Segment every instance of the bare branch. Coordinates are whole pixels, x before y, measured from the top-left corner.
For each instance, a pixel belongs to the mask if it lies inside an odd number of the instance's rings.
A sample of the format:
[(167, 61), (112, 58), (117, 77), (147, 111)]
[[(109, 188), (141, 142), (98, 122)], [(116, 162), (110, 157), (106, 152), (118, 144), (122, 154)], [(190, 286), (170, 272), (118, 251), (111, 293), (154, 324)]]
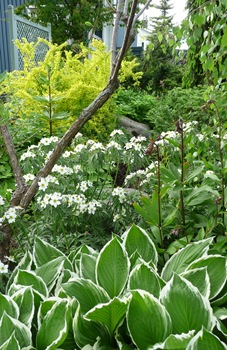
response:
[(152, 0), (147, 0), (146, 4), (142, 7), (138, 14), (134, 17), (134, 21), (133, 26), (136, 22), (146, 9), (148, 9), (149, 5), (151, 4)]
[(111, 47), (111, 67), (112, 67), (116, 58), (116, 48), (117, 38), (118, 30), (121, 18), (123, 5), (123, 0), (119, 0), (118, 2), (116, 11), (115, 20), (113, 32)]

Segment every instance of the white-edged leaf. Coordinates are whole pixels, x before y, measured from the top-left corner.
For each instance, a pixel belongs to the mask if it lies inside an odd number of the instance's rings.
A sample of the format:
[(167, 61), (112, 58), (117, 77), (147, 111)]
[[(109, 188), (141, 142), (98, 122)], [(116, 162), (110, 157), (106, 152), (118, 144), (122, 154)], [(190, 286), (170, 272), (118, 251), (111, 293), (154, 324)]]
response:
[(197, 287), (200, 292), (204, 297), (209, 298), (210, 294), (210, 281), (208, 272), (206, 267), (200, 267), (202, 268), (198, 268), (187, 270), (180, 275), (182, 276), (188, 280), (195, 286)]
[(17, 304), (11, 297), (7, 295), (2, 295), (4, 294), (0, 293), (0, 320), (4, 313), (5, 312), (10, 316), (14, 318), (18, 319), (19, 315), (19, 309)]
[(226, 344), (223, 343), (217, 336), (203, 328), (190, 340), (190, 341), (186, 348), (186, 350), (206, 350), (210, 349), (215, 350), (226, 350), (227, 348)]
[(20, 311), (19, 320), (29, 328), (31, 328), (33, 317), (35, 312), (34, 295), (32, 288), (32, 287), (28, 286), (30, 287), (24, 287), (20, 289), (12, 295), (12, 299), (16, 302), (19, 307)]
[(169, 281), (171, 278), (174, 272), (179, 273), (177, 274), (184, 272), (192, 262), (199, 258), (204, 256), (207, 255), (208, 250), (213, 238), (207, 238), (209, 239), (202, 240), (198, 242), (194, 242), (189, 244), (185, 247), (181, 249), (170, 258), (165, 265), (162, 271), (161, 276), (165, 281)]
[(193, 330), (187, 333), (177, 334), (172, 334), (168, 337), (166, 339), (163, 343), (159, 343), (154, 345), (154, 346), (148, 348), (147, 350), (162, 350), (160, 349), (169, 350), (180, 350), (185, 349), (191, 339), (194, 335), (195, 331)]
[(35, 270), (36, 275), (41, 277), (47, 286), (49, 291), (51, 291), (55, 284), (61, 272), (62, 272), (65, 260), (66, 259), (62, 256), (59, 257), (48, 262), (41, 266)]
[(171, 319), (166, 309), (159, 301), (159, 300), (149, 293), (145, 291), (141, 290), (132, 291), (132, 297), (130, 301), (126, 317), (128, 329), (131, 337), (133, 341), (140, 350), (145, 350), (149, 347), (159, 342), (163, 342), (172, 332), (172, 324)]
[(219, 255), (208, 255), (208, 256), (200, 258), (191, 263), (188, 267), (187, 270), (189, 270), (197, 268), (205, 267), (207, 268), (207, 272), (209, 276), (211, 288), (210, 293), (210, 299), (214, 298), (221, 291), (227, 280), (227, 262), (226, 257)]
[(1, 336), (0, 337), (0, 345), (3, 345), (11, 336), (14, 332), (15, 337), (17, 340), (21, 349), (29, 346), (32, 345), (32, 336), (29, 328), (18, 320), (4, 313), (0, 321), (0, 327), (1, 333), (0, 331)]
[(0, 350), (20, 350), (20, 346), (16, 338), (15, 337), (14, 331), (13, 333), (8, 340), (7, 339), (5, 343), (0, 346)]
[(108, 344), (110, 342), (109, 333), (105, 327), (98, 323), (93, 321), (89, 321), (84, 318), (83, 315), (80, 310), (80, 306), (78, 306), (73, 319), (73, 329), (75, 341), (79, 348), (82, 348), (88, 344), (92, 345), (93, 346), (98, 338), (102, 339), (104, 342)]
[(47, 297), (48, 295), (48, 290), (46, 285), (42, 278), (36, 275), (34, 271), (19, 270), (14, 280), (15, 282), (15, 284), (23, 286), (30, 286), (41, 296)]
[(41, 302), (40, 306), (38, 310), (37, 316), (37, 320), (38, 330), (41, 327), (43, 319), (56, 303), (57, 302), (61, 300), (63, 300), (57, 297), (49, 297), (49, 298), (42, 302)]
[(108, 295), (112, 298), (119, 295), (123, 290), (128, 280), (130, 264), (128, 256), (126, 251), (119, 241), (118, 237), (113, 237), (101, 250), (97, 259), (96, 270), (96, 280), (99, 285), (104, 288)]
[(69, 270), (73, 271), (72, 265), (68, 258), (61, 251), (50, 244), (43, 240), (38, 237), (36, 237), (36, 238), (33, 251), (33, 256), (34, 262), (37, 268), (59, 257), (64, 257), (64, 267)]
[(127, 307), (129, 302), (129, 299), (125, 298), (119, 299), (121, 298), (115, 297), (112, 299), (107, 303), (103, 304), (99, 304), (95, 307), (86, 313), (84, 316), (87, 319), (95, 321), (105, 325), (108, 329), (111, 336), (113, 336), (115, 331), (117, 327), (122, 321), (126, 314)]
[(105, 303), (109, 301), (110, 299), (106, 291), (101, 287), (89, 280), (80, 278), (70, 279), (67, 283), (62, 284), (62, 289), (65, 291), (66, 295), (72, 298), (76, 298), (80, 304), (80, 310), (83, 314), (87, 312), (98, 304), (101, 303)]
[(129, 277), (128, 288), (129, 289), (133, 290), (134, 289), (141, 289), (146, 291), (153, 295), (157, 298), (159, 298), (159, 296), (161, 288), (159, 280), (159, 276), (157, 274), (147, 263), (143, 262), (135, 266), (131, 272)]
[(36, 344), (37, 350), (54, 350), (60, 347), (61, 344), (63, 343), (67, 336), (69, 328), (70, 316), (71, 318), (70, 309), (70, 305), (68, 301), (63, 299), (56, 302), (53, 306), (47, 313), (43, 320), (36, 337)]
[(161, 303), (165, 306), (172, 320), (173, 329), (173, 333), (176, 334), (187, 333), (191, 330), (199, 331), (203, 325), (205, 327), (209, 330), (212, 330), (215, 322), (215, 317), (213, 316), (213, 312), (208, 300), (208, 299), (201, 295), (198, 289), (192, 283), (180, 276), (174, 274), (171, 279), (162, 290), (160, 294), (160, 299)]
[(95, 283), (96, 283), (96, 277), (95, 273), (96, 267), (96, 263), (97, 257), (93, 255), (82, 253), (80, 257), (80, 276), (84, 278), (89, 279)]
[(125, 247), (130, 257), (133, 253), (138, 252), (138, 253), (144, 261), (148, 262), (152, 261), (156, 267), (158, 259), (158, 257), (157, 250), (152, 240), (149, 236), (146, 231), (138, 226), (134, 225), (131, 226), (122, 236), (123, 240), (123, 244)]

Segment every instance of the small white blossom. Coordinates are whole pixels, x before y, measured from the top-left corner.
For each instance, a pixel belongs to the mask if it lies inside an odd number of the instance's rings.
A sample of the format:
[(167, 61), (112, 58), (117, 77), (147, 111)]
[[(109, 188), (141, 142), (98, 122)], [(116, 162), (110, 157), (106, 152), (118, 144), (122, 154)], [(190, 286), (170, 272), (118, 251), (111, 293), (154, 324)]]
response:
[(55, 208), (61, 204), (62, 196), (62, 194), (58, 192), (54, 192), (51, 196), (49, 202), (49, 204), (55, 207)]
[(110, 141), (107, 145), (106, 147), (107, 149), (112, 148), (116, 148), (114, 149), (121, 150), (122, 149), (120, 144), (114, 141)]
[(73, 169), (66, 166), (63, 166), (55, 164), (52, 170), (52, 172), (56, 172), (62, 175), (69, 175), (73, 174)]
[(0, 274), (4, 274), (8, 273), (8, 265), (4, 264), (1, 262), (0, 263)]
[(85, 147), (85, 145), (83, 144), (79, 144), (75, 146), (77, 147), (74, 148), (74, 153), (80, 153)]
[(15, 222), (17, 215), (16, 211), (16, 207), (12, 207), (10, 208), (5, 212), (4, 217), (9, 221), (7, 222), (11, 223)]
[(4, 205), (4, 200), (2, 196), (0, 194), (0, 205)]
[(62, 156), (63, 158), (67, 158), (70, 157), (71, 153), (70, 151), (65, 151)]
[(47, 189), (49, 182), (47, 178), (43, 178), (41, 177), (38, 183), (39, 190), (44, 191)]
[(22, 161), (26, 159), (27, 158), (35, 158), (36, 154), (35, 156), (35, 153), (32, 152), (28, 150), (28, 151), (22, 154), (20, 158), (21, 161), (22, 159)]
[(111, 131), (110, 137), (114, 137), (116, 135), (123, 135), (125, 134), (121, 131), (123, 130), (116, 129), (115, 131), (114, 129), (112, 133)]
[(105, 148), (102, 143), (98, 142), (96, 143), (95, 143), (91, 146), (90, 151), (98, 150), (99, 149), (104, 151), (105, 149)]
[(125, 196), (125, 192), (123, 188), (118, 186), (119, 187), (114, 188), (114, 190), (112, 192), (112, 196), (117, 196), (119, 199), (120, 203), (123, 203), (124, 202), (126, 198)]
[(84, 192), (90, 187), (92, 187), (92, 182), (90, 181), (81, 181), (83, 182), (79, 182), (81, 183), (77, 185), (77, 188), (81, 190), (80, 191)]
[(33, 181), (35, 177), (33, 174), (29, 173), (24, 175), (24, 180), (25, 178), (26, 183), (30, 181)]

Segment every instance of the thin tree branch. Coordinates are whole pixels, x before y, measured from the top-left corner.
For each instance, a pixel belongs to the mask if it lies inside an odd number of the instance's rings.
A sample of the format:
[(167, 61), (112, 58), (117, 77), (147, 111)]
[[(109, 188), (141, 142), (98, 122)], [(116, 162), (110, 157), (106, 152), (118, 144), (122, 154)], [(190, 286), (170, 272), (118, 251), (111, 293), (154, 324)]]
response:
[(115, 64), (116, 54), (116, 47), (118, 31), (119, 26), (122, 13), (123, 9), (123, 0), (118, 0), (114, 25), (112, 40), (111, 47), (111, 67)]

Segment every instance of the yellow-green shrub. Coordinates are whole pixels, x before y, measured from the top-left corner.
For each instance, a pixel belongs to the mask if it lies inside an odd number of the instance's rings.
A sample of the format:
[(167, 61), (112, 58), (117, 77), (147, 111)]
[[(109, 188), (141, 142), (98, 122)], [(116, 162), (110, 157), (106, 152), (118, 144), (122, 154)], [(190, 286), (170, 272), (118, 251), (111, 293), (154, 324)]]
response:
[[(30, 131), (39, 132), (42, 136), (48, 133), (56, 135), (66, 131), (71, 123), (76, 119), (84, 108), (89, 105), (98, 94), (106, 85), (109, 77), (110, 69), (110, 54), (106, 52), (105, 46), (101, 41), (93, 40), (91, 49), (81, 45), (81, 52), (75, 55), (70, 51), (66, 50), (66, 43), (58, 46), (48, 42), (43, 39), (39, 39), (38, 43), (29, 43), (24, 39), (22, 42), (16, 41), (17, 46), (21, 52), (25, 68), (21, 71), (14, 71), (10, 73), (2, 92), (6, 92), (11, 97), (8, 103), (11, 113), (23, 128), (28, 128)], [(116, 121), (114, 114), (113, 101), (110, 99), (97, 113), (95, 117), (85, 126), (85, 131), (88, 137), (96, 138), (101, 135), (105, 138), (115, 126)], [(48, 47), (47, 53), (43, 62), (35, 63), (35, 51), (44, 45)], [(122, 76), (124, 80), (126, 75), (133, 75), (132, 71), (136, 63), (129, 65), (124, 65), (122, 71)], [(138, 75), (135, 75), (135, 80), (138, 81)]]

